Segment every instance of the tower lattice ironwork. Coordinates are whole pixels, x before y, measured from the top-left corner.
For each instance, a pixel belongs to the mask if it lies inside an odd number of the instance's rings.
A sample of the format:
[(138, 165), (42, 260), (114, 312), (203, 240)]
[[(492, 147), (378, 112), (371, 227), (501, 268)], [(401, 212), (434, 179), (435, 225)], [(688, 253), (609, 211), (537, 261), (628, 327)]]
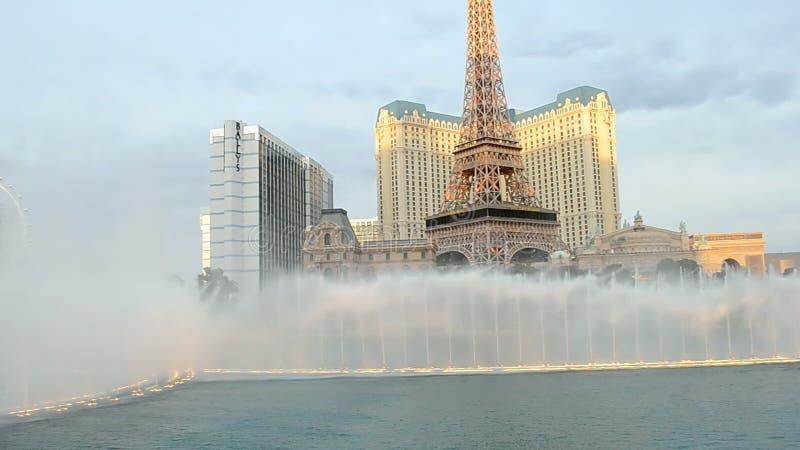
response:
[(514, 141), (514, 132), (507, 105), (499, 57), (499, 52), (492, 0), (482, 0), (480, 1), (469, 1), (467, 24), (468, 29), (467, 44), (466, 80), (465, 84), (463, 118), (461, 133), (461, 142), (468, 142), (485, 137)]
[(447, 188), (441, 212), (426, 221), (426, 231), (441, 255), (450, 252), (462, 253), (470, 264), (509, 264), (517, 251), (524, 249), (537, 249), (547, 253), (565, 248), (559, 237), (559, 226), (555, 212), (540, 208), (533, 188), (525, 175), (520, 146), (516, 140), (506, 98), (500, 62), (493, 4), (493, 0), (468, 0), (467, 33), (467, 52), (463, 115), (460, 141), (454, 152), (455, 158), (451, 180)]
[(524, 167), (520, 154), (521, 149), (514, 136), (514, 127), (509, 114), (502, 75), (492, 0), (468, 0), (468, 22), (466, 72), (463, 115), (460, 142), (456, 148), (453, 175), (446, 192), (443, 211), (451, 211), (475, 205), (489, 205), (499, 203), (508, 203), (519, 206), (538, 206), (534, 192), (524, 173)]

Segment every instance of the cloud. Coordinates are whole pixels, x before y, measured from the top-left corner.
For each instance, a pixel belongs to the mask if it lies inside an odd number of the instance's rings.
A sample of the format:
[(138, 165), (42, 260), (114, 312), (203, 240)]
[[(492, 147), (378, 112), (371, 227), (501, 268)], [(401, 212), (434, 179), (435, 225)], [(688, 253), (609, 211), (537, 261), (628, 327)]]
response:
[(673, 40), (662, 40), (653, 42), (647, 45), (648, 50), (647, 53), (653, 58), (662, 61), (667, 61), (680, 59), (685, 51), (679, 44), (679, 43)]
[(229, 88), (242, 93), (252, 94), (263, 93), (268, 89), (274, 87), (271, 83), (267, 74), (262, 71), (252, 67), (232, 67), (221, 65), (206, 70), (200, 74), (200, 80), (212, 86), (221, 86)]
[(350, 80), (338, 80), (330, 82), (316, 83), (312, 86), (314, 91), (317, 95), (335, 96), (353, 100), (363, 100), (367, 99), (371, 100), (378, 99), (389, 98), (396, 89), (392, 88), (391, 86), (373, 82)]
[(625, 65), (621, 61), (606, 70), (607, 85), (602, 86), (609, 91), (616, 108), (620, 111), (637, 110), (651, 110), (689, 108), (703, 104), (711, 100), (720, 100), (740, 98), (765, 104), (779, 104), (795, 97), (796, 78), (792, 73), (785, 71), (750, 69), (728, 64), (688, 64), (681, 67), (675, 66), (663, 68), (662, 61), (640, 59), (632, 60)]
[(436, 38), (447, 34), (460, 26), (460, 21), (452, 13), (446, 12), (415, 11), (410, 15), (410, 20), (412, 27), (409, 31), (411, 36), (416, 38), (429, 39)]
[(705, 67), (695, 67), (671, 73), (638, 64), (631, 64), (624, 71), (622, 75), (614, 80), (608, 89), (612, 94), (613, 101), (619, 111), (634, 109), (652, 110), (695, 106), (703, 103), (720, 91), (735, 95), (740, 93), (737, 85), (733, 84), (730, 78), (731, 74), (726, 68), (709, 66)]
[(7, 172), (13, 171), (19, 168), (19, 163), (17, 162), (9, 156), (6, 156), (0, 153), (0, 178), (4, 177), (4, 172), (9, 171)]
[(767, 71), (754, 74), (747, 84), (747, 96), (766, 105), (782, 103), (794, 97), (797, 84), (797, 77), (796, 73), (773, 71)]
[(449, 114), (460, 116), (461, 112), (462, 89), (461, 86), (456, 84), (447, 86), (445, 85), (439, 86), (428, 84), (419, 84), (408, 91), (410, 98), (425, 103), (429, 110)]
[(597, 52), (605, 50), (613, 46), (614, 42), (610, 36), (602, 33), (585, 30), (587, 31), (575, 32), (565, 36), (542, 40), (538, 34), (532, 41), (532, 45), (527, 42), (524, 45), (520, 43), (512, 44), (511, 51), (512, 56), (521, 57), (529, 57), (559, 59), (566, 59), (574, 57), (585, 52)]

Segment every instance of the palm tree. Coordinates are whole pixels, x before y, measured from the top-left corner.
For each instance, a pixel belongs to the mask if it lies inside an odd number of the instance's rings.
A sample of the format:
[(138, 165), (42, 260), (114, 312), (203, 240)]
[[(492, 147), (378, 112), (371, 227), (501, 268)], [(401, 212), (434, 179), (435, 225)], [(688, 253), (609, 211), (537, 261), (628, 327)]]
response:
[(236, 303), (238, 300), (239, 289), (237, 283), (229, 279), (224, 273), (222, 269), (218, 269), (204, 268), (204, 272), (198, 275), (198, 288), (200, 292), (200, 297), (203, 302), (213, 297), (217, 303), (222, 305)]

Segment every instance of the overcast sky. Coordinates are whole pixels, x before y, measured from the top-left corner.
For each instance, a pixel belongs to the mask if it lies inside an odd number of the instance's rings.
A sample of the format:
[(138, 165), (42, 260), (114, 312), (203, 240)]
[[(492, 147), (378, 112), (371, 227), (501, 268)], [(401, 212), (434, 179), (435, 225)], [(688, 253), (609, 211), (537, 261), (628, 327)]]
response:
[[(463, 86), (466, 2), (462, 0), (407, 0), (398, 4), (367, 0), (263, 1), (247, 2), (3, 2), (0, 8), (0, 175), (23, 194), (39, 236), (57, 224), (67, 230), (148, 230), (177, 273), (191, 273), (199, 268), (198, 209), (207, 203), (208, 130), (231, 118), (260, 124), (293, 146), (323, 163), (336, 176), (336, 203), (354, 217), (375, 216), (374, 123), (378, 107), (398, 98), (422, 102), (435, 111), (460, 115)], [(800, 7), (796, 1), (727, 2), (715, 1), (630, 2), (497, 0), (495, 4), (507, 94), (512, 108), (530, 109), (552, 101), (558, 92), (584, 84), (606, 89), (616, 109), (622, 211), (629, 220), (639, 208), (648, 224), (674, 229), (685, 219), (690, 233), (765, 230), (770, 251), (800, 250), (800, 89), (799, 85)]]

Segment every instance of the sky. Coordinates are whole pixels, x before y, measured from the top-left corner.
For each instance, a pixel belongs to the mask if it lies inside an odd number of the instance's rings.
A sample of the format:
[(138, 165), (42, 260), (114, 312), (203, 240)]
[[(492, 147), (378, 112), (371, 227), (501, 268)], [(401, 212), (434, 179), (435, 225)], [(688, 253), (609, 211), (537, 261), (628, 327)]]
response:
[[(2, 2), (0, 11), (0, 177), (17, 188), (30, 212), (34, 239), (72, 239), (92, 241), (94, 234), (116, 237), (132, 234), (146, 235), (166, 266), (183, 276), (199, 272), (198, 210), (208, 203), (208, 130), (231, 118), (259, 124), (299, 150), (321, 162), (335, 177), (336, 206), (349, 210), (351, 218), (375, 216), (374, 123), (378, 108), (398, 98), (425, 103), (431, 111), (460, 115), (463, 89), (466, 2), (462, 0), (408, 0), (398, 4), (366, 0), (324, 1), (154, 2), (77, 1), (69, 2)], [(800, 4), (792, 1), (733, 2), (719, 1), (628, 2), (496, 0), (495, 5), (506, 89), (511, 107), (526, 110), (553, 101), (557, 93), (584, 84), (607, 90), (616, 111), (622, 215), (630, 221), (638, 209), (648, 224), (673, 229), (686, 220), (690, 233), (764, 230), (770, 251), (800, 251), (800, 157), (800, 89), (799, 84)]]

